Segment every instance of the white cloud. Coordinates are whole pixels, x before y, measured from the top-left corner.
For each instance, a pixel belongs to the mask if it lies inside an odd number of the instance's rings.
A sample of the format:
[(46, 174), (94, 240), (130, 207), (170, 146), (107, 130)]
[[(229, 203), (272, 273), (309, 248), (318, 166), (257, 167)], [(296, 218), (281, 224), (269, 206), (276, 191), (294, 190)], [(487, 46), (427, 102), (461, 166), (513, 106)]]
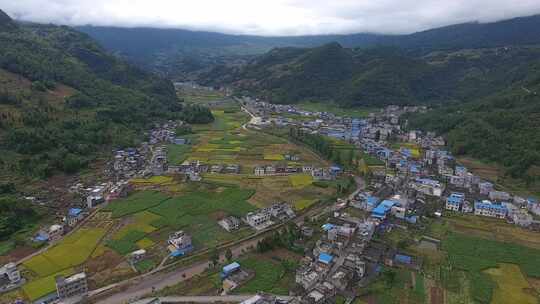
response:
[(37, 22), (73, 25), (100, 25), (132, 27), (136, 26), (167, 27), (217, 31), (231, 33), (269, 35), (291, 35), (370, 32), (379, 33), (407, 33), (450, 24), (473, 21), (487, 22), (540, 13), (540, 0), (534, 0), (188, 0), (0, 0), (0, 7), (16, 19)]

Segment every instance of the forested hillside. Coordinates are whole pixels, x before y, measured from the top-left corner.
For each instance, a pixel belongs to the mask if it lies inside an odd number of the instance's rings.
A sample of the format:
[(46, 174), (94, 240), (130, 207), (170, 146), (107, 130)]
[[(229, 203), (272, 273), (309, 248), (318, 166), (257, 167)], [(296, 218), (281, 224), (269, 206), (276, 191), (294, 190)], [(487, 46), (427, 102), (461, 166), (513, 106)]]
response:
[(0, 16), (0, 135), (1, 144), (0, 163), (4, 177), (14, 174), (37, 177), (46, 177), (58, 172), (72, 173), (87, 165), (97, 153), (107, 147), (132, 145), (142, 129), (154, 121), (181, 117), (182, 104), (177, 100), (172, 83), (123, 62), (108, 54), (88, 36), (70, 28), (47, 25), (17, 24), (2, 12)]
[(281, 37), (270, 37), (243, 35), (233, 35), (209, 32), (202, 32), (177, 29), (135, 28), (97, 27), (90, 26), (78, 27), (77, 29), (90, 35), (108, 49), (125, 57), (132, 61), (145, 67), (162, 73), (176, 79), (183, 79), (211, 67), (222, 64), (238, 64), (255, 55), (260, 55), (274, 48), (281, 47), (316, 47), (333, 42), (337, 42), (346, 48), (362, 48), (386, 46), (397, 47), (411, 54), (421, 55), (440, 50), (449, 51), (463, 49), (490, 48), (506, 46), (540, 44), (540, 16), (530, 16), (489, 23), (466, 23), (437, 28), (404, 35), (388, 35), (363, 33), (343, 35), (324, 35)]
[(540, 63), (540, 48), (533, 46), (520, 46), (484, 49), (471, 49), (446, 52), (439, 51), (422, 56), (413, 56), (400, 49), (391, 48), (347, 49), (336, 43), (332, 43), (317, 48), (307, 49), (289, 48), (275, 49), (268, 53), (253, 60), (243, 67), (217, 67), (209, 72), (200, 75), (199, 82), (209, 85), (229, 85), (236, 88), (239, 93), (247, 92), (277, 103), (293, 103), (303, 101), (328, 101), (345, 106), (356, 106), (360, 105), (381, 106), (389, 104), (443, 103), (473, 100), (490, 95), (507, 87), (517, 85), (530, 74), (532, 67)]
[(536, 68), (536, 73), (531, 75), (531, 79), (524, 86), (506, 91), (474, 102), (450, 106), (444, 106), (424, 114), (416, 114), (409, 118), (409, 129), (433, 130), (447, 137), (449, 146), (454, 154), (458, 156), (470, 156), (488, 162), (493, 162), (501, 165), (506, 169), (506, 173), (515, 178), (524, 179), (529, 187), (540, 180), (540, 97), (540, 70)]

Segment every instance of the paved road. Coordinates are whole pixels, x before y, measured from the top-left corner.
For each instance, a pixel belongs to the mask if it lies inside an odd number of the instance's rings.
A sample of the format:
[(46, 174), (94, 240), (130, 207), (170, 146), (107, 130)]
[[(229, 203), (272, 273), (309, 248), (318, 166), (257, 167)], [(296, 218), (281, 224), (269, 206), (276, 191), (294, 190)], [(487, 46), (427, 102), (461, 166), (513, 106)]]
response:
[[(218, 302), (223, 303), (242, 302), (256, 295), (227, 295), (225, 296), (176, 296), (168, 297), (150, 298), (146, 298), (132, 304), (139, 304), (148, 303), (155, 299), (159, 299), (161, 303), (213, 303)], [(278, 296), (278, 299), (283, 300), (290, 300), (294, 297), (286, 296)]]

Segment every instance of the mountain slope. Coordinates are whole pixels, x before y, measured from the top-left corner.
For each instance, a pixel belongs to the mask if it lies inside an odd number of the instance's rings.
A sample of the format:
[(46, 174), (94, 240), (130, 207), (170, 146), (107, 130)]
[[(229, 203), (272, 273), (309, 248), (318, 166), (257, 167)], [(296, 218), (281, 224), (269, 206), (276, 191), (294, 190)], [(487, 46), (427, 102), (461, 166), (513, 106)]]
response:
[(195, 71), (202, 70), (209, 66), (244, 60), (250, 56), (259, 55), (277, 47), (317, 47), (332, 42), (337, 42), (348, 48), (361, 47), (389, 46), (401, 48), (411, 53), (422, 55), (437, 50), (452, 50), (478, 48), (490, 48), (514, 45), (540, 44), (540, 15), (489, 23), (467, 23), (438, 28), (406, 35), (380, 35), (374, 34), (324, 35), (285, 37), (266, 37), (243, 35), (231, 35), (208, 32), (199, 32), (174, 29), (95, 27), (90, 26), (78, 27), (79, 30), (88, 34), (97, 40), (108, 49), (148, 68), (162, 72), (172, 77), (181, 78)]
[(436, 52), (419, 57), (398, 49), (388, 48), (354, 49), (343, 48), (337, 42), (316, 48), (306, 49), (285, 48), (277, 49), (254, 59), (243, 67), (218, 67), (200, 75), (198, 81), (204, 84), (216, 86), (229, 85), (241, 92), (245, 91), (277, 103), (293, 103), (303, 101), (331, 101), (344, 106), (425, 103), (438, 103), (452, 101), (465, 101), (487, 96), (508, 86), (517, 85), (527, 77), (532, 66), (540, 63), (540, 47), (524, 47), (498, 48)]
[(179, 117), (182, 108), (176, 97), (174, 87), (170, 82), (127, 64), (108, 54), (88, 36), (70, 28), (45, 25), (16, 25), (7, 19), (10, 31), (0, 31), (0, 126), (0, 166), (5, 177), (20, 175), (45, 177), (60, 171), (71, 173), (83, 167), (106, 147), (131, 145), (135, 141), (140, 130), (154, 121)]

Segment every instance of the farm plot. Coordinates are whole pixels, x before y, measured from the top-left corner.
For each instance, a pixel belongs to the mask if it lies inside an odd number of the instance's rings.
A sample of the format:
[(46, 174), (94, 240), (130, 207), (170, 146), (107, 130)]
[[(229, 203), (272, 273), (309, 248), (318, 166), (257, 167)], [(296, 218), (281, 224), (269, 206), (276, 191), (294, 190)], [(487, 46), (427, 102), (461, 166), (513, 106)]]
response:
[(289, 181), (294, 188), (303, 188), (313, 183), (313, 178), (311, 175), (303, 174), (298, 174), (294, 175), (290, 175), (289, 177)]
[(107, 246), (115, 251), (120, 255), (124, 255), (135, 250), (148, 248), (154, 244), (150, 239), (146, 238), (146, 235), (158, 229), (152, 224), (159, 221), (162, 217), (148, 211), (144, 211), (134, 215), (130, 218), (132, 222), (124, 226), (113, 235), (111, 240), (107, 241)]
[(536, 297), (525, 292), (526, 289), (530, 289), (531, 287), (521, 272), (517, 265), (509, 264), (500, 264), (498, 268), (492, 268), (484, 271), (488, 273), (497, 284), (497, 286), (494, 290), (492, 304), (516, 303), (529, 304), (534, 304), (538, 303)]
[(240, 261), (243, 268), (248, 269), (255, 272), (255, 277), (234, 291), (236, 292), (234, 293), (245, 294), (261, 292), (266, 292), (281, 295), (288, 295), (289, 285), (294, 283), (294, 278), (292, 278), (292, 274), (287, 271), (282, 262), (265, 257), (257, 256), (253, 256)]
[(254, 193), (250, 190), (243, 190), (236, 187), (218, 187), (216, 189), (191, 193), (175, 198), (166, 201), (149, 210), (162, 218), (152, 224), (161, 227), (166, 227), (171, 230), (183, 229), (192, 234), (195, 245), (205, 246), (234, 237), (234, 235), (227, 233), (217, 225), (216, 220), (210, 216), (217, 212), (221, 212), (232, 215), (241, 216), (250, 211), (254, 210), (253, 206), (245, 201)]
[(57, 245), (43, 253), (34, 257), (23, 263), (25, 267), (34, 273), (39, 277), (45, 277), (58, 272), (84, 263), (91, 255), (99, 242), (106, 232), (106, 229), (96, 228), (82, 228), (68, 236)]
[(115, 201), (102, 210), (112, 212), (112, 217), (117, 218), (143, 211), (153, 207), (169, 199), (169, 197), (162, 193), (155, 191), (142, 191), (133, 194), (123, 199)]
[(67, 276), (74, 274), (76, 272), (71, 268), (50, 275), (36, 280), (31, 281), (23, 286), (23, 291), (30, 301), (34, 301), (51, 293), (56, 290), (55, 280), (56, 276), (60, 275)]

